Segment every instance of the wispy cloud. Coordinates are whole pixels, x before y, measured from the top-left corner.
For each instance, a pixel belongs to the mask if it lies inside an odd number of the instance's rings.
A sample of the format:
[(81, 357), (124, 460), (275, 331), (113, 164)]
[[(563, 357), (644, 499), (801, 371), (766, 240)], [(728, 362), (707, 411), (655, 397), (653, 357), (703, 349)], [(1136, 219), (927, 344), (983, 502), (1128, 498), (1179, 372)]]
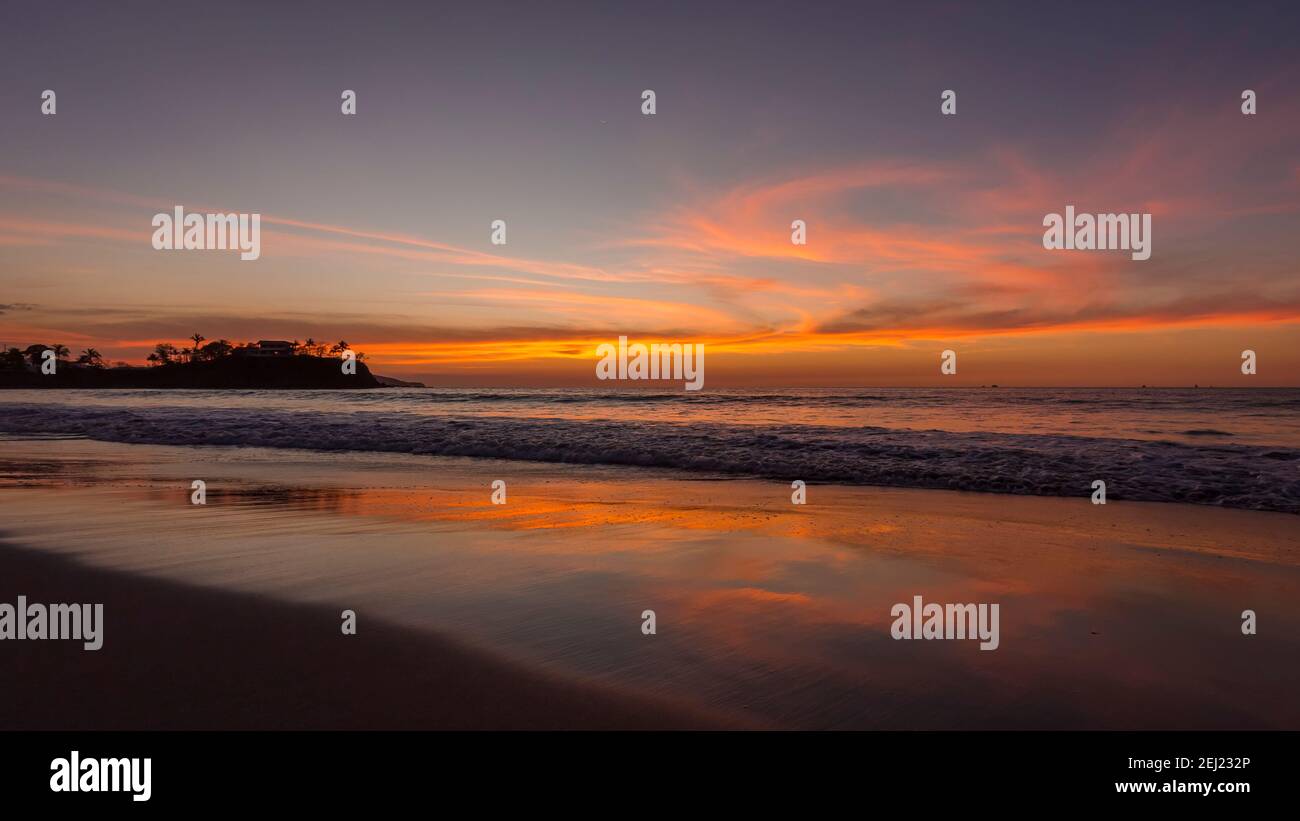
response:
[[(142, 356), (155, 340), (184, 338), (197, 327), (226, 336), (345, 336), (399, 367), (474, 365), (590, 356), (596, 345), (624, 332), (697, 339), (734, 355), (813, 352), (905, 345), (921, 340), (1290, 324), (1300, 322), (1300, 281), (1293, 266), (1298, 242), (1286, 222), (1300, 204), (1300, 168), (1278, 150), (1298, 132), (1291, 117), (1249, 141), (1259, 152), (1243, 153), (1239, 122), (1220, 116), (1194, 133), (1188, 115), (1174, 111), (1157, 130), (1120, 123), (1101, 139), (1106, 148), (1059, 163), (1008, 141), (973, 157), (932, 160), (909, 157), (771, 169), (758, 177), (684, 184), (677, 198), (643, 211), (605, 236), (573, 236), (562, 259), (486, 250), (442, 238), (265, 213), (263, 272), (328, 266), (364, 283), (353, 305), (371, 304), (369, 312), (332, 307), (290, 313), (263, 302), (233, 300), (217, 309), (136, 298), (115, 306), (3, 304), (0, 314), (24, 316), (16, 332), (94, 343), (123, 356)], [(138, 214), (172, 209), (175, 202), (64, 182), (0, 175), (0, 192), (25, 206), (0, 208), (0, 245), (23, 249), (37, 260), (81, 242), (106, 251), (96, 268), (126, 270), (140, 258), (112, 255), (146, 250), (151, 230)], [(1045, 252), (1041, 246), (1041, 216), (1069, 204), (1101, 211), (1146, 211), (1156, 215), (1156, 255), (1142, 264), (1120, 255)], [(807, 221), (808, 245), (790, 243), (793, 219)], [(186, 202), (190, 211), (224, 211), (230, 204)], [(1269, 166), (1246, 183), (1233, 178), (1260, 161)], [(44, 209), (26, 203), (22, 195), (38, 195), (53, 203)]]

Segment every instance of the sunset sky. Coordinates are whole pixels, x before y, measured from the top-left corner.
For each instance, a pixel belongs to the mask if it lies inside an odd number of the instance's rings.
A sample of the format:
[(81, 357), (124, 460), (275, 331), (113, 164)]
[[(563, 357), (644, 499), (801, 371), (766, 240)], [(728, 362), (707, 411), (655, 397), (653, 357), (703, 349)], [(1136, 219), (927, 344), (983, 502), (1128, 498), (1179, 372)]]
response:
[[(109, 359), (140, 363), (156, 342), (187, 338), (350, 340), (377, 372), (439, 385), (594, 385), (595, 346), (618, 339), (706, 343), (708, 385), (1300, 385), (1300, 13), (1295, 5), (1215, 4), (1193, 17), (1140, 4), (921, 4), (901, 10), (858, 4), (470, 4), (10, 3), (0, 13), (0, 343), (95, 346)], [(151, 217), (178, 204), (189, 210), (262, 213), (261, 259), (221, 251), (155, 252)], [(1042, 218), (1071, 204), (1079, 211), (1152, 213), (1154, 253), (1044, 251)], [(939, 375), (939, 351), (958, 351), (958, 376)], [(1241, 376), (1240, 353), (1258, 351), (1259, 376)], [(508, 245), (489, 243), (492, 220), (508, 222)], [(1242, 89), (1258, 92), (1258, 115), (1240, 113)], [(340, 114), (342, 90), (357, 90), (357, 116)], [(790, 244), (793, 219), (808, 222), (808, 245)], [(940, 115), (942, 90), (957, 91), (957, 115)], [(42, 90), (57, 92), (57, 115), (41, 116)], [(657, 114), (641, 115), (641, 90), (657, 92)]]

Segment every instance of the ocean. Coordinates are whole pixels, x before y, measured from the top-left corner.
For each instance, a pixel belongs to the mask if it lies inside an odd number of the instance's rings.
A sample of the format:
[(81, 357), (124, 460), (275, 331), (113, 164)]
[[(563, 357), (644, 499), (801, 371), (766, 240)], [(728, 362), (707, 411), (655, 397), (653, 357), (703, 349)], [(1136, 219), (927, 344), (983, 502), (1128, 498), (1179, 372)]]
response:
[(1187, 389), (843, 388), (811, 390), (620, 391), (581, 389), (390, 389), (367, 391), (0, 391), (0, 433), (12, 436), (79, 436), (110, 442), (173, 445), (214, 445), (470, 457), (584, 465), (622, 465), (714, 478), (727, 477), (1072, 497), (1090, 497), (1094, 480), (1106, 481), (1107, 499), (1194, 503), (1300, 514), (1300, 389)]

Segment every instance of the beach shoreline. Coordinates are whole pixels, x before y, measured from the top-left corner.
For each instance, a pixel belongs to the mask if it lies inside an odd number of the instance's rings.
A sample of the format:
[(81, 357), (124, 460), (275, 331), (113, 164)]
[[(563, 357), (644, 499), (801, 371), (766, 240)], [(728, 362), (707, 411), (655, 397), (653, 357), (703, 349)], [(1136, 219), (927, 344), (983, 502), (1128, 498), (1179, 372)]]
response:
[(135, 391), (112, 395), (86, 390), (58, 397), (23, 390), (0, 395), (0, 435), (78, 435), (102, 441), (156, 445), (266, 447), (324, 452), (384, 453), (540, 462), (556, 465), (656, 468), (681, 476), (697, 475), (837, 485), (915, 488), (1071, 498), (1090, 496), (1102, 481), (1110, 500), (1172, 502), (1300, 514), (1300, 390), (1237, 390), (1207, 395), (1142, 391), (986, 391), (714, 393), (695, 395), (608, 392), (400, 390), (388, 391)]

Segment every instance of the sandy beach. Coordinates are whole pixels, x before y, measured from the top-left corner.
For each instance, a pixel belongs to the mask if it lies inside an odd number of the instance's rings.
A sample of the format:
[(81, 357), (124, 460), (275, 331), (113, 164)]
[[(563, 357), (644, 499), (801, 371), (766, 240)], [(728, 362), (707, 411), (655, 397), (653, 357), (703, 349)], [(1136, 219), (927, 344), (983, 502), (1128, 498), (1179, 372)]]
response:
[[(143, 445), (49, 438), (3, 442), (0, 466), (0, 600), (28, 597), (105, 603), (104, 649), (93, 653), (64, 642), (14, 642), (4, 650), (20, 660), (0, 717), (5, 727), (764, 727), (886, 729), (1063, 728), (1300, 728), (1300, 604), (1300, 534), (1294, 515), (1160, 503), (1112, 502), (923, 490), (809, 485), (807, 505), (792, 505), (789, 486), (770, 481), (685, 478), (666, 471), (387, 454)], [(1001, 608), (1001, 645), (990, 653), (964, 641), (895, 641), (889, 608), (916, 595), (938, 602), (996, 602)], [(358, 635), (340, 635), (341, 610), (358, 613)], [(189, 504), (193, 479), (207, 482), (207, 505)], [(1258, 613), (1258, 635), (1242, 635), (1241, 612)], [(507, 503), (491, 504), (492, 481), (507, 482)], [(656, 634), (640, 630), (646, 609), (656, 611)]]
[(286, 604), (247, 594), (224, 592), (89, 567), (62, 557), (6, 546), (0, 547), (0, 573), (6, 589), (23, 590), (29, 600), (56, 602), (94, 600), (111, 613), (112, 645), (88, 654), (75, 642), (11, 642), (5, 699), (0, 700), (0, 726), (8, 730), (444, 729), (716, 729), (736, 726), (687, 708), (540, 674), (428, 633), (371, 620), (355, 641), (342, 640), (338, 614), (322, 607)]

